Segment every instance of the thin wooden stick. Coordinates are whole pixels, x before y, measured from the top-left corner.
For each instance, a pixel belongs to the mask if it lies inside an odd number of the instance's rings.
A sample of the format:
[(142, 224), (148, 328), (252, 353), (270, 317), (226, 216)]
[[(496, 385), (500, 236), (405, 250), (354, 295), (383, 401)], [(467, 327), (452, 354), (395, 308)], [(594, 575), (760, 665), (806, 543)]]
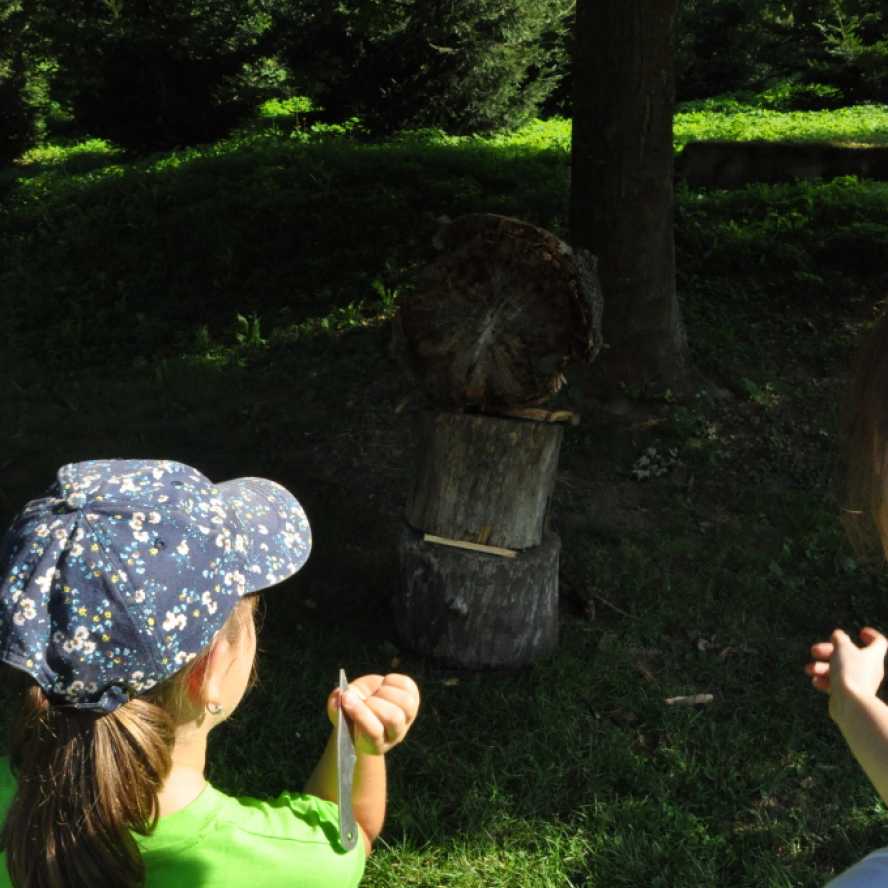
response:
[(708, 704), (714, 702), (714, 695), (706, 693), (692, 695), (671, 697), (672, 698), (666, 698), (664, 702), (668, 705), (693, 705)]
[(590, 593), (590, 597), (598, 601), (618, 613), (630, 619), (635, 619), (632, 614), (619, 607), (601, 595), (596, 593)]
[(516, 550), (509, 549), (477, 543), (446, 538), (426, 533), (422, 538), (426, 542), (494, 555), (501, 557), (514, 558), (518, 555)]

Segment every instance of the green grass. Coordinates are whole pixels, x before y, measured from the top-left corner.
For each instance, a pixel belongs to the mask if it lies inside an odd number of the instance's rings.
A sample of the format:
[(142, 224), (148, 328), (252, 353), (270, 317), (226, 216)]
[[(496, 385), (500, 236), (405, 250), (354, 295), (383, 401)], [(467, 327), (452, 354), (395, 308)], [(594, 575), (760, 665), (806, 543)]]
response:
[[(391, 755), (391, 803), (384, 837), (368, 864), (366, 886), (386, 886), (816, 886), (885, 840), (885, 814), (801, 672), (808, 645), (835, 626), (888, 625), (887, 583), (849, 558), (829, 493), (837, 412), (849, 352), (882, 297), (887, 186), (852, 180), (678, 194), (676, 224), (680, 290), (695, 362), (724, 392), (650, 406), (648, 421), (618, 424), (593, 413), (578, 389), (566, 393), (586, 419), (566, 434), (552, 517), (563, 539), (561, 644), (557, 656), (519, 673), (458, 674), (401, 650), (385, 609), (397, 581), (396, 541), (410, 472), (410, 386), (388, 351), (388, 321), (428, 255), (438, 215), (484, 210), (514, 214), (564, 232), (570, 125), (538, 122), (511, 136), (460, 139), (424, 131), (373, 144), (349, 133), (288, 122), (301, 108), (268, 112), (276, 127), (248, 131), (216, 145), (130, 161), (103, 144), (40, 149), (0, 176), (0, 285), (3, 454), (0, 517), (3, 523), (67, 461), (98, 456), (166, 456), (199, 465), (211, 478), (269, 474), (291, 487), (304, 502), (315, 530), (316, 551), (300, 576), (267, 596), (260, 685), (211, 743), (211, 778), (226, 790), (267, 795), (302, 784), (325, 740), (323, 701), (340, 665), (353, 674), (397, 668), (417, 676), (425, 700), (409, 742)], [(778, 117), (791, 138), (879, 139), (876, 110)], [(763, 136), (759, 125), (777, 118), (744, 114), (677, 117), (676, 140)], [(650, 449), (666, 456), (664, 476), (643, 479), (632, 471)], [(666, 704), (667, 697), (711, 692), (713, 703), (691, 708)]]
[(674, 126), (676, 146), (682, 146), (692, 140), (759, 140), (823, 141), (852, 144), (888, 144), (888, 107), (881, 105), (862, 105), (828, 111), (810, 111), (782, 112), (756, 108), (744, 109), (731, 113), (719, 113), (704, 111), (690, 111), (676, 114)]

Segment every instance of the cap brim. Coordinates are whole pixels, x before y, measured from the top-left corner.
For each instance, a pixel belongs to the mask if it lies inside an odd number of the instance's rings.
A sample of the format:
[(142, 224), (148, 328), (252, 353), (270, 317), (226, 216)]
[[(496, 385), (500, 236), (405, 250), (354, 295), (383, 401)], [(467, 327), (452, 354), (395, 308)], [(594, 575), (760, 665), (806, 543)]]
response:
[(268, 479), (249, 477), (226, 481), (215, 485), (222, 499), (241, 525), (246, 539), (246, 560), (252, 566), (246, 575), (243, 596), (277, 585), (298, 572), (308, 559), (312, 544), (311, 529), (305, 512), (298, 500), (283, 486)]

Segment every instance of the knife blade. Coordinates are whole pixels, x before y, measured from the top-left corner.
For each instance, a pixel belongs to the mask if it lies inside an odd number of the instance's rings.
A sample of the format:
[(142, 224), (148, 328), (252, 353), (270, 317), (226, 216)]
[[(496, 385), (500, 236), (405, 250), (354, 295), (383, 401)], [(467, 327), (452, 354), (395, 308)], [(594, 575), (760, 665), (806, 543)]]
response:
[[(358, 831), (354, 818), (352, 803), (352, 791), (356, 758), (356, 752), (347, 717), (340, 705), (338, 713), (336, 732), (337, 760), (336, 758), (340, 838), (341, 845), (347, 850), (353, 849), (358, 842)], [(339, 688), (342, 693), (349, 688), (345, 670), (339, 669)]]

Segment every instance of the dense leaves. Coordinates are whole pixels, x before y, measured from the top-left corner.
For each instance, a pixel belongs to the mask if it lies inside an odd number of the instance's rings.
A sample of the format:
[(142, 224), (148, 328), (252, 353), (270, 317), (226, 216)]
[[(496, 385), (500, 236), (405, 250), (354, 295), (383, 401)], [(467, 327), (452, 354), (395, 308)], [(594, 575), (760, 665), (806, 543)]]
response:
[(244, 69), (261, 54), (261, 40), (272, 23), (259, 0), (109, 0), (102, 4), (84, 0), (68, 3), (68, 16), (47, 24), (65, 74), (66, 84), (76, 119), (89, 132), (116, 141), (124, 147), (141, 150), (171, 147), (216, 139), (251, 111), (256, 99), (243, 81)]
[[(137, 152), (208, 142), (234, 129), (262, 100), (309, 96), (318, 115), (337, 124), (357, 115), (368, 129), (382, 132), (428, 126), (459, 134), (513, 129), (542, 112), (570, 115), (574, 1), (570, 0), (236, 0), (8, 0), (0, 9), (0, 163), (10, 162), (63, 122), (80, 133), (106, 138)], [(755, 100), (773, 110), (812, 110), (888, 99), (888, 0), (681, 0), (677, 30), (676, 71), (678, 100), (703, 100), (729, 93), (742, 102)]]
[(43, 109), (47, 100), (47, 80), (50, 64), (42, 50), (42, 43), (33, 26), (33, 17), (29, 15), (29, 3), (13, 0), (0, 9), (0, 164), (11, 161), (38, 140), (43, 130)]
[(475, 0), (471, 3), (454, 3), (449, 0), (401, 0), (397, 2), (362, 0), (337, 4), (308, 0), (289, 10), (280, 19), (286, 57), (310, 93), (335, 117), (361, 115), (373, 128), (389, 130), (405, 127), (441, 127), (457, 134), (515, 127), (535, 115), (564, 75), (566, 59), (565, 34), (573, 3), (568, 0)]
[[(780, 110), (803, 110), (826, 107), (848, 101), (885, 101), (888, 87), (888, 42), (885, 38), (888, 7), (886, 0), (681, 0), (676, 59), (679, 98), (694, 99), (742, 90), (778, 89), (781, 94)], [(815, 88), (821, 84), (832, 89)]]

